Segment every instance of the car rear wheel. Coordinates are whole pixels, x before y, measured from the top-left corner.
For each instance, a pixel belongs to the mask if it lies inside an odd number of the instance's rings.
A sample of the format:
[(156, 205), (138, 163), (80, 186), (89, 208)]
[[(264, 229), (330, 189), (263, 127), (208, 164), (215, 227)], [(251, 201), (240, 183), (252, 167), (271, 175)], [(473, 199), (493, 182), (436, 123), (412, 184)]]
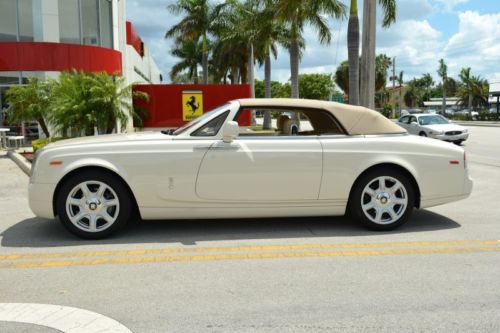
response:
[(413, 187), (407, 176), (402, 171), (395, 169), (383, 170), (379, 169), (368, 173), (362, 176), (356, 183), (350, 198), (349, 205), (350, 214), (367, 227), (376, 230), (391, 230), (405, 223), (410, 217), (413, 211), (415, 194)]
[(464, 140), (457, 140), (453, 142), (455, 143), (455, 144), (460, 146)]
[(97, 239), (106, 237), (115, 232), (126, 224), (130, 216), (132, 203), (129, 193), (122, 180), (115, 176), (104, 172), (92, 171), (84, 171), (68, 179), (62, 186), (59, 192), (56, 203), (56, 210), (60, 220), (67, 230), (80, 237), (90, 239)]
[(427, 137), (427, 134), (426, 133), (422, 131), (422, 132), (419, 133), (419, 136), (426, 137)]

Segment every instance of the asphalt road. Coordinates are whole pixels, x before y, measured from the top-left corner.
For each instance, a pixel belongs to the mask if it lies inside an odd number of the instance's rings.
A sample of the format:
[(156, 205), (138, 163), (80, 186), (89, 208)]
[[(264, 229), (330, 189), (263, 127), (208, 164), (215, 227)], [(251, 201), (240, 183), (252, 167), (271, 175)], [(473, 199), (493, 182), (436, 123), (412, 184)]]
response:
[[(132, 225), (126, 232), (108, 240), (82, 241), (71, 236), (57, 222), (34, 218), (27, 205), (27, 177), (8, 159), (0, 156), (0, 303), (41, 303), (75, 307), (92, 311), (114, 319), (133, 332), (333, 332), (381, 331), (404, 332), (500, 332), (500, 128), (470, 127), (471, 137), (465, 144), (470, 171), (475, 181), (472, 196), (463, 201), (415, 212), (411, 221), (396, 231), (381, 233), (367, 231), (343, 217), (286, 219), (202, 221), (155, 221)], [(55, 330), (28, 324), (0, 322), (1, 332), (51, 332)]]

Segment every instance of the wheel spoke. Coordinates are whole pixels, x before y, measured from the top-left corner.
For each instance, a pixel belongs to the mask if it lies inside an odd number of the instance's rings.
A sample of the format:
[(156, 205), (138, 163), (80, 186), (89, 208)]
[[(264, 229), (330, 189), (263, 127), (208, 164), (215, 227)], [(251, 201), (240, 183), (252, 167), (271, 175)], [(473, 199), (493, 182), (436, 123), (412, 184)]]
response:
[(83, 183), (80, 185), (80, 189), (81, 189), (83, 194), (86, 199), (90, 199), (91, 195), (91, 192), (89, 188), (88, 187), (87, 183)]
[(364, 194), (366, 194), (373, 198), (374, 197), (376, 196), (376, 192), (372, 189), (370, 187), (366, 187), (363, 193)]
[(82, 218), (86, 216), (86, 212), (85, 212), (82, 210), (81, 210), (74, 216), (70, 217), (70, 218), (74, 223), (78, 223)]
[(82, 207), (84, 206), (84, 203), (82, 199), (81, 199), (72, 198), (68, 199), (68, 204), (75, 206)]
[(378, 191), (385, 191), (386, 189), (386, 178), (384, 177), (380, 177), (379, 180), (379, 186)]
[(394, 206), (387, 209), (387, 213), (390, 215), (391, 219), (391, 221), (395, 221), (397, 219), (397, 215), (395, 211), (394, 210)]
[(107, 223), (113, 223), (115, 219), (111, 216), (110, 216), (108, 212), (104, 210), (101, 215), (101, 217), (105, 220), (106, 220)]
[(366, 211), (367, 211), (375, 207), (375, 203), (374, 200), (371, 200), (369, 203), (362, 205), (363, 210)]
[(93, 232), (95, 232), (97, 229), (97, 216), (94, 214), (90, 214), (89, 219), (89, 230)]
[(380, 208), (374, 208), (376, 209), (376, 213), (375, 220), (377, 222), (381, 222), (382, 220), (382, 216), (384, 212), (385, 211)]
[(111, 200), (106, 200), (103, 202), (103, 206), (106, 207), (113, 207), (118, 205), (118, 201), (117, 199), (113, 199)]
[(103, 198), (104, 192), (106, 191), (107, 187), (105, 184), (100, 184), (99, 188), (96, 194), (97, 198), (98, 198), (102, 200)]
[(392, 201), (394, 204), (402, 205), (406, 205), (407, 201), (405, 198), (393, 198)]

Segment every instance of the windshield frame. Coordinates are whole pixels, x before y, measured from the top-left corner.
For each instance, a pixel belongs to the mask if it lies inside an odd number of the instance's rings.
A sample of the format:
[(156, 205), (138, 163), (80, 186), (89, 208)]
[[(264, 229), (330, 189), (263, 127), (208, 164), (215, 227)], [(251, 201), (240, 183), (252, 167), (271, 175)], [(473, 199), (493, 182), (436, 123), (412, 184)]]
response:
[(205, 123), (213, 118), (217, 117), (219, 113), (226, 111), (231, 111), (231, 103), (226, 103), (212, 110), (205, 113), (199, 117), (196, 118), (175, 130), (171, 135), (174, 136), (178, 136), (187, 132), (191, 129), (195, 129), (201, 125)]

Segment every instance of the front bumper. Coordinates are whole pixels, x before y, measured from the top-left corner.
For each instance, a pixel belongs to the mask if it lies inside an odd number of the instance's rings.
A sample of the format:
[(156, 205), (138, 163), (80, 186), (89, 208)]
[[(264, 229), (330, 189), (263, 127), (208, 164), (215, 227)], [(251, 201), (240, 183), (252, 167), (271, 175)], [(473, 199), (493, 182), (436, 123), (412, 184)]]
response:
[(468, 139), (469, 135), (469, 133), (460, 133), (462, 134), (454, 135), (447, 135), (443, 134), (437, 135), (432, 136), (432, 137), (440, 140), (453, 142), (456, 141), (464, 141)]
[(28, 191), (29, 204), (30, 208), (35, 215), (39, 217), (51, 219), (55, 218), (53, 210), (53, 197), (56, 185), (54, 184), (30, 183)]

